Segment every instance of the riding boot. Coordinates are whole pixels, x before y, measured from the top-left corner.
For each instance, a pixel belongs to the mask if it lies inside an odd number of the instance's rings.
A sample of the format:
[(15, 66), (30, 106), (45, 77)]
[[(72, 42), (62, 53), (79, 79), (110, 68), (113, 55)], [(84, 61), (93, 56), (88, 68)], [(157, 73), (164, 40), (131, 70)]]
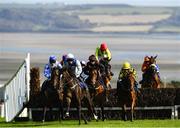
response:
[(85, 88), (86, 92), (89, 92), (89, 89), (86, 83), (83, 84), (85, 84)]
[(138, 88), (138, 84), (136, 80), (135, 82), (134, 85), (135, 83), (134, 88), (137, 93), (141, 93), (140, 92)]
[(143, 84), (145, 80), (144, 81), (145, 77), (145, 73), (142, 74), (142, 80), (138, 82), (140, 83), (138, 84)]

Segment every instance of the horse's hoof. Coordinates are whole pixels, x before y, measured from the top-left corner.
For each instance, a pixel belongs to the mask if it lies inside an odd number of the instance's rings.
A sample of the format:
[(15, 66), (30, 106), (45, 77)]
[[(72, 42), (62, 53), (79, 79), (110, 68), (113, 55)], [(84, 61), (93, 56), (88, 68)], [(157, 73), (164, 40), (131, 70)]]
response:
[(65, 118), (69, 118), (69, 113), (66, 113), (64, 117)]
[(94, 115), (94, 119), (97, 120), (98, 120), (98, 116)]
[(102, 121), (106, 121), (105, 117), (103, 120), (102, 118)]

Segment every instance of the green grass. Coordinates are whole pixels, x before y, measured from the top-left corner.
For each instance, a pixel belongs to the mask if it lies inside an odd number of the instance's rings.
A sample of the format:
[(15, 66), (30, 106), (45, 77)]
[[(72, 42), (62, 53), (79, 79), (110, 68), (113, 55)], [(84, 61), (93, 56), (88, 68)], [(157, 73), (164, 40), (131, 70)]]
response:
[(135, 120), (134, 122), (126, 121), (126, 122), (119, 120), (107, 120), (103, 122), (101, 121), (97, 122), (93, 120), (94, 121), (89, 122), (88, 124), (84, 124), (83, 120), (82, 123), (79, 127), (78, 122), (77, 120), (66, 120), (61, 122), (57, 121), (47, 122), (44, 123), (40, 122), (34, 122), (30, 121), (26, 122), (16, 122), (6, 123), (1, 117), (0, 122), (0, 127), (65, 127), (76, 128), (74, 127), (83, 128), (91, 128), (100, 127), (98, 128), (107, 127), (105, 128), (110, 127), (180, 127), (180, 121), (178, 120)]

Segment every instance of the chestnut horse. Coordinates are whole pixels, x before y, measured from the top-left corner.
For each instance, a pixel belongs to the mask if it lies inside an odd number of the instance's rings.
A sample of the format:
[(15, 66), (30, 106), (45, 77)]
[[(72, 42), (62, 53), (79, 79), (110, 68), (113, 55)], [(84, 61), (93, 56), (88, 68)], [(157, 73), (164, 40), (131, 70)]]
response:
[(41, 89), (41, 93), (43, 97), (44, 101), (43, 118), (43, 122), (45, 121), (46, 117), (46, 112), (48, 107), (49, 107), (51, 114), (52, 112), (52, 107), (56, 106), (57, 107), (59, 108), (59, 120), (63, 119), (63, 92), (62, 94), (63, 90), (63, 89), (60, 83), (60, 72), (59, 68), (55, 67), (52, 69), (51, 78), (50, 80), (46, 80), (43, 84)]
[[(90, 96), (89, 91), (86, 90), (80, 87), (80, 83), (78, 79), (70, 75), (70, 73), (67, 68), (63, 68), (62, 71), (62, 79), (64, 87), (64, 97), (66, 101), (67, 105), (66, 117), (69, 117), (69, 113), (71, 101), (72, 101), (74, 97), (74, 99), (76, 102), (78, 113), (79, 124), (81, 124), (80, 119), (81, 121), (81, 101), (85, 98), (87, 101), (89, 110), (96, 120), (97, 120), (97, 115), (96, 117), (95, 112), (93, 104), (90, 98)], [(85, 118), (83, 114), (82, 115), (85, 122), (85, 124), (87, 124), (87, 120)]]
[(152, 55), (150, 58), (149, 56), (149, 61), (150, 59), (148, 67), (146, 71), (143, 75), (142, 89), (143, 88), (160, 88), (160, 86), (161, 82), (157, 72), (156, 66), (155, 63), (156, 65), (156, 60), (154, 60), (158, 57), (157, 56), (153, 57)]
[(123, 78), (122, 79), (122, 80), (117, 82), (117, 90), (118, 98), (121, 108), (122, 106), (123, 113), (122, 117), (125, 122), (127, 119), (127, 117), (126, 106), (130, 106), (131, 110), (131, 121), (133, 121), (134, 109), (136, 102), (136, 93), (134, 88), (135, 80), (135, 79), (132, 73), (130, 71), (129, 74), (128, 74)]
[(105, 87), (103, 87), (107, 85), (102, 85), (102, 82), (100, 82), (101, 80), (99, 79), (103, 79), (99, 76), (99, 72), (98, 69), (91, 69), (89, 72), (89, 76), (86, 81), (87, 85), (88, 84), (91, 97), (95, 104), (97, 104), (101, 109), (102, 120), (104, 121), (105, 120), (104, 111), (104, 104), (106, 101), (106, 94)]

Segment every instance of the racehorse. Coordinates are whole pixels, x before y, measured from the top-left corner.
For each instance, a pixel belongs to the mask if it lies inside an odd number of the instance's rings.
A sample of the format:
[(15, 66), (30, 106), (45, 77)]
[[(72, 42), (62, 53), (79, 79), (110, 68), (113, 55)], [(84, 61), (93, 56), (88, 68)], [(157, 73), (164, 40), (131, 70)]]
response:
[[(71, 101), (72, 101), (74, 97), (74, 99), (76, 102), (76, 104), (78, 112), (79, 125), (81, 124), (80, 119), (81, 121), (81, 102), (84, 98), (86, 99), (89, 106), (88, 107), (91, 113), (97, 121), (97, 115), (96, 117), (95, 112), (93, 104), (90, 98), (90, 96), (89, 91), (86, 90), (82, 88), (81, 87), (79, 80), (73, 76), (72, 75), (68, 70), (67, 68), (63, 68), (62, 71), (62, 79), (64, 87), (64, 97), (67, 103), (67, 106), (66, 117), (69, 117), (69, 113)], [(83, 119), (85, 123), (86, 124), (87, 124), (87, 120), (85, 118), (83, 114), (82, 115)]]
[(89, 76), (86, 81), (87, 85), (88, 83), (90, 94), (92, 99), (95, 103), (96, 104), (101, 107), (101, 113), (103, 122), (105, 120), (104, 111), (104, 104), (106, 101), (106, 95), (105, 86), (104, 88), (105, 84), (103, 87), (101, 80), (99, 79), (103, 79), (99, 76), (99, 72), (98, 69), (91, 69), (89, 72)]
[(155, 65), (157, 56), (153, 57), (152, 55), (151, 57), (148, 58), (150, 59), (148, 68), (144, 74), (143, 76), (144, 78), (142, 79), (144, 79), (142, 83), (142, 88), (160, 88), (161, 81), (160, 80), (157, 72), (156, 65)]
[(133, 121), (134, 109), (136, 102), (136, 93), (134, 88), (135, 80), (134, 76), (133, 75), (130, 71), (123, 79), (122, 77), (122, 80), (117, 82), (117, 90), (118, 98), (121, 108), (122, 106), (123, 113), (122, 117), (125, 122), (127, 119), (127, 117), (126, 106), (130, 106), (131, 110), (131, 121)]
[(59, 108), (59, 120), (63, 119), (63, 95), (62, 91), (63, 93), (63, 88), (60, 83), (60, 72), (59, 68), (55, 67), (53, 68), (52, 69), (51, 78), (50, 80), (46, 80), (43, 84), (41, 89), (41, 93), (43, 97), (44, 101), (43, 115), (43, 119), (42, 121), (44, 122), (46, 118), (46, 113), (48, 106), (52, 115), (52, 107), (55, 106)]

